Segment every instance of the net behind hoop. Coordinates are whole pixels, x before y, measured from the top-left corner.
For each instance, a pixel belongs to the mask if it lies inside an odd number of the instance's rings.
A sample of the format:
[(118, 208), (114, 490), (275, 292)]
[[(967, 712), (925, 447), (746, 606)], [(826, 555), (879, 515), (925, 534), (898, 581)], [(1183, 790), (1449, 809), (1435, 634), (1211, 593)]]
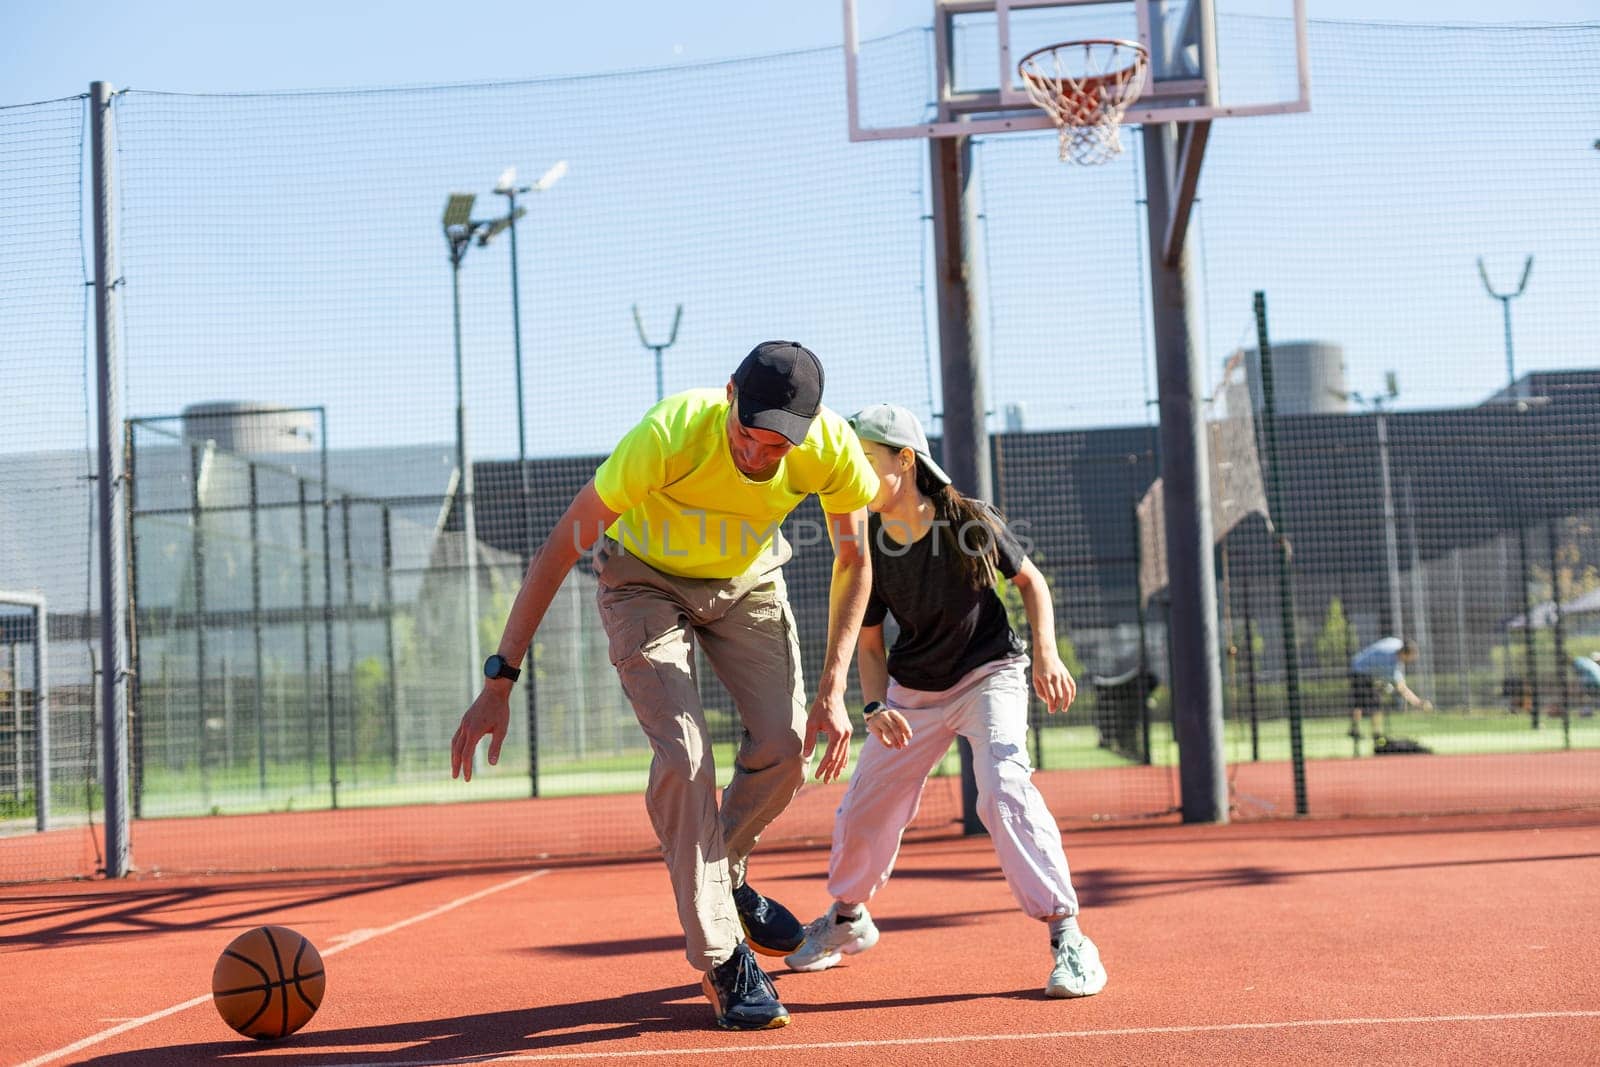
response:
[[(1271, 522), (1256, 437), (1253, 406), (1244, 352), (1236, 352), (1225, 366), (1223, 380), (1211, 397), (1207, 418), (1210, 494), (1214, 542), (1220, 544), (1236, 526), (1255, 513)], [(1137, 506), (1141, 544), (1139, 581), (1141, 596), (1147, 601), (1169, 584), (1164, 521), (1164, 482), (1157, 477)]]
[(1143, 90), (1148, 66), (1148, 53), (1142, 45), (1127, 40), (1091, 39), (1048, 46), (1028, 54), (1019, 63), (1018, 71), (1029, 100), (1049, 114), (1058, 128), (1060, 160), (1089, 165), (1105, 163), (1123, 151), (1119, 134), (1122, 115)]

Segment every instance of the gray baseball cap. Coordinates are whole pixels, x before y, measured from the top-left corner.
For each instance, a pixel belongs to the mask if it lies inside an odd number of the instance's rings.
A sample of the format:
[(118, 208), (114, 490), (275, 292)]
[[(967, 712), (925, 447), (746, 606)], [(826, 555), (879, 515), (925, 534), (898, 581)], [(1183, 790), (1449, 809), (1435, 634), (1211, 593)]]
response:
[(928, 440), (921, 423), (911, 411), (897, 405), (881, 403), (863, 409), (850, 417), (849, 422), (860, 438), (896, 448), (911, 448), (919, 461), (940, 485), (950, 485), (952, 480), (931, 457)]

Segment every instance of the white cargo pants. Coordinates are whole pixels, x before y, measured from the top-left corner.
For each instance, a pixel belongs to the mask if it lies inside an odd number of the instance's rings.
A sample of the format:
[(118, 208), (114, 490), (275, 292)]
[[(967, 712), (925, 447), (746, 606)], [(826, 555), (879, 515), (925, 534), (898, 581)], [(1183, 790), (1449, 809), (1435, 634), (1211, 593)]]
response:
[(909, 689), (890, 682), (887, 704), (907, 718), (913, 736), (906, 749), (893, 749), (869, 735), (835, 819), (827, 890), (836, 899), (850, 904), (867, 902), (890, 878), (904, 830), (917, 813), (924, 781), (958, 734), (968, 739), (973, 750), (981, 818), (992, 839), (1006, 881), (1023, 911), (1036, 920), (1079, 912), (1058, 825), (1031, 780), (1032, 769), (1027, 750), (1028, 683), (1025, 656), (987, 663), (966, 675), (952, 688), (936, 692)]

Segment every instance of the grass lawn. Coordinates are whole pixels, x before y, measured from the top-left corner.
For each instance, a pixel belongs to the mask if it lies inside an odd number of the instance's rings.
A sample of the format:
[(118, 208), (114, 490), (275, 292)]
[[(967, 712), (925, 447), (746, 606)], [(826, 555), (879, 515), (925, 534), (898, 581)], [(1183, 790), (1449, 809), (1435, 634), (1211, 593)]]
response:
[[(326, 809), (331, 799), (326, 766), (269, 765), (264, 788), (255, 765), (241, 764), (225, 769), (147, 769), (142, 801), (143, 818)], [(1387, 730), (1392, 737), (1415, 738), (1439, 754), (1505, 753), (1553, 750), (1571, 748), (1600, 748), (1600, 717), (1574, 717), (1569, 726), (1560, 719), (1545, 719), (1540, 730), (1531, 729), (1528, 718), (1496, 710), (1391, 714)], [(340, 765), (339, 806), (356, 807), (518, 798), (529, 796), (526, 751), (506, 747), (499, 767), (484, 766), (471, 784), (449, 779), (447, 763), (407, 765), (397, 773), (378, 761)], [(642, 748), (575, 761), (546, 755), (541, 764), (540, 796), (642, 792), (647, 778), (650, 754)], [(1087, 769), (1127, 766), (1130, 761), (1099, 745), (1096, 728), (1074, 718), (1049, 723), (1038, 739), (1036, 763), (1044, 770)], [(1304, 720), (1303, 743), (1307, 760), (1350, 759), (1356, 755), (1347, 719), (1327, 717)], [(1276, 718), (1261, 722), (1256, 740), (1261, 761), (1290, 760), (1288, 720)], [(1224, 752), (1230, 763), (1252, 759), (1249, 723), (1230, 719), (1225, 725)], [(1152, 763), (1161, 766), (1176, 766), (1179, 754), (1168, 722), (1151, 723)], [(74, 790), (58, 790), (53, 809), (67, 819), (101, 803), (98, 794), (89, 799), (81, 785)], [(725, 785), (732, 773), (734, 745), (725, 741), (714, 746), (719, 785)], [(954, 747), (935, 770), (935, 775), (959, 773)], [(1371, 757), (1370, 726), (1364, 726), (1359, 756)], [(851, 770), (857, 765), (861, 735), (852, 741)], [(7, 821), (30, 819), (31, 812), (6, 812)]]
[[(1459, 712), (1412, 712), (1388, 715), (1385, 731), (1392, 737), (1415, 739), (1439, 754), (1473, 754), (1548, 751), (1569, 747), (1562, 720), (1545, 719), (1537, 731), (1531, 728), (1528, 718), (1495, 709)], [(1097, 747), (1095, 730), (1086, 724), (1047, 728), (1043, 733), (1044, 749), (1040, 763), (1044, 769), (1083, 769), (1121, 765), (1127, 762), (1112, 752)], [(1354, 759), (1357, 749), (1349, 735), (1350, 721), (1346, 718), (1323, 717), (1303, 720), (1302, 743), (1306, 760)], [(1256, 737), (1257, 758), (1263, 761), (1288, 761), (1291, 757), (1289, 720), (1276, 718), (1260, 722)], [(1224, 723), (1224, 752), (1228, 762), (1244, 762), (1253, 759), (1249, 722), (1230, 720)], [(1152, 764), (1177, 765), (1178, 751), (1169, 722), (1151, 723)], [(1600, 717), (1574, 717), (1570, 724), (1570, 748), (1600, 748)], [(1372, 756), (1371, 723), (1363, 722), (1359, 756)]]

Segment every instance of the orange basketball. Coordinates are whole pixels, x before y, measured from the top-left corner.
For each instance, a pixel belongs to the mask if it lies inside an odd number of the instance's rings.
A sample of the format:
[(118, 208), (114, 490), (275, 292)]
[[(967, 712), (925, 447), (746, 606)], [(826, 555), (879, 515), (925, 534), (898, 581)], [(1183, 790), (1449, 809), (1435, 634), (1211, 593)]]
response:
[(324, 995), (325, 975), (322, 959), (316, 948), (298, 932), (281, 926), (262, 926), (236, 937), (219, 956), (213, 972), (213, 1000), (223, 1020), (240, 1034), (265, 1041), (280, 1039), (300, 1029), (316, 1012)]

